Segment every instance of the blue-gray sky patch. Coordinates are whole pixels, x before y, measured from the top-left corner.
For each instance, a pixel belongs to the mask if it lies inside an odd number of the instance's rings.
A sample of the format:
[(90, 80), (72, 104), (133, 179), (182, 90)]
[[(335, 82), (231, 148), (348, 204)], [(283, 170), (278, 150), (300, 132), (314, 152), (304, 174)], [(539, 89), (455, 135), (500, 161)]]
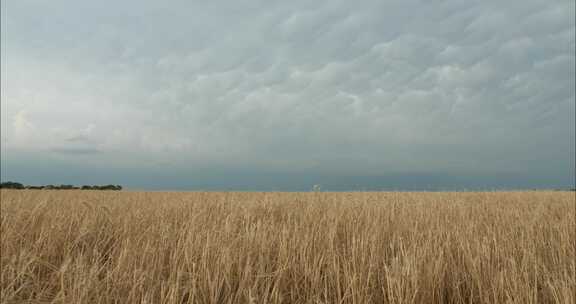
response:
[(56, 153), (70, 155), (90, 155), (102, 153), (100, 150), (94, 148), (80, 147), (58, 147), (60, 148), (55, 148), (51, 149), (51, 151)]
[[(2, 162), (14, 164), (3, 170), (2, 177), (21, 176), (18, 165), (25, 155), (39, 163), (52, 161), (44, 155), (47, 147), (53, 147), (71, 160), (60, 159), (62, 167), (80, 170), (72, 155), (82, 154), (104, 169), (133, 168), (168, 177), (174, 168), (185, 170), (172, 179), (202, 178), (193, 174), (200, 168), (219, 168), (227, 172), (245, 172), (236, 168), (250, 168), (247, 184), (257, 187), (262, 180), (250, 177), (270, 171), (289, 176), (386, 176), (391, 171), (397, 176), (488, 176), (516, 176), (519, 181), (541, 173), (562, 186), (574, 184), (575, 150), (575, 2), (571, 0), (529, 0), (479, 1), (460, 0), (270, 1), (247, 0), (237, 1), (126, 1), (21, 0), (2, 2), (1, 73)], [(156, 180), (142, 181), (141, 174), (134, 186), (154, 187)], [(222, 188), (230, 183), (223, 177)], [(447, 177), (445, 185), (455, 184)]]

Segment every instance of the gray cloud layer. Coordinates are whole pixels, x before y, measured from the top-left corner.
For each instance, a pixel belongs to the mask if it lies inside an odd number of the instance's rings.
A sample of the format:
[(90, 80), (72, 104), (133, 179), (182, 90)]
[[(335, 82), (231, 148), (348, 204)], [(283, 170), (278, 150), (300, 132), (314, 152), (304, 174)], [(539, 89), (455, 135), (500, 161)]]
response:
[(101, 151), (93, 159), (112, 166), (129, 163), (136, 167), (166, 161), (177, 166), (206, 165), (263, 168), (374, 175), (389, 172), (449, 172), (453, 174), (543, 173), (562, 176), (567, 183), (574, 180), (575, 45), (574, 0), (442, 1), (172, 1), (168, 4), (155, 1), (55, 1), (21, 0), (2, 3), (2, 146), (6, 151)]

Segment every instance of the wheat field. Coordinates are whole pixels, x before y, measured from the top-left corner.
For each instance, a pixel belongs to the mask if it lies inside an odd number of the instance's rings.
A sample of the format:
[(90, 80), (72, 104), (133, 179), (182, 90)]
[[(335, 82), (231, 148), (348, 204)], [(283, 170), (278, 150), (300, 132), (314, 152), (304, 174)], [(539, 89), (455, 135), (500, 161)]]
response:
[(344, 193), (274, 193), (134, 192), (1, 190), (1, 303), (576, 303), (576, 198), (574, 192), (531, 191), (523, 192), (427, 193), (364, 192)]

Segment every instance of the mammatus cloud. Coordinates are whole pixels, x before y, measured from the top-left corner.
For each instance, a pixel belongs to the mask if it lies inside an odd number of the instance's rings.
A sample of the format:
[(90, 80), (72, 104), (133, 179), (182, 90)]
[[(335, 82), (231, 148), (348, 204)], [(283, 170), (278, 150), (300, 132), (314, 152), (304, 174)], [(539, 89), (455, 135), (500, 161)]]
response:
[(80, 3), (76, 1), (53, 1), (48, 5), (40, 1), (23, 0), (3, 3), (2, 62), (2, 142), (5, 149), (71, 151), (79, 144), (88, 144), (111, 162), (142, 161), (169, 159), (173, 163), (188, 164), (203, 163), (344, 171), (362, 173), (427, 171), (470, 172), (508, 170), (514, 172), (563, 171), (574, 167), (575, 55), (574, 1), (529, 0), (487, 1), (310, 1), (290, 2), (262, 1), (177, 1), (168, 5), (147, 1)]

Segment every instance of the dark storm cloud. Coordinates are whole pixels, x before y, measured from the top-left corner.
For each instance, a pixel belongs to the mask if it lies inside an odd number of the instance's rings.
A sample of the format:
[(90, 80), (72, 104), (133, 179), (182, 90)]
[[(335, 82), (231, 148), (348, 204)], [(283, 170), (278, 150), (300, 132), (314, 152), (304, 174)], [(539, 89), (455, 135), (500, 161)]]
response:
[(545, 171), (564, 175), (574, 167), (575, 57), (574, 1), (527, 0), (479, 1), (177, 1), (167, 4), (154, 1), (53, 1), (23, 0), (2, 3), (2, 141), (4, 148), (39, 152), (44, 145), (63, 146), (72, 139), (86, 138), (110, 157), (109, 163), (153, 163), (163, 160), (189, 167), (206, 163), (227, 167), (242, 166), (318, 172), (352, 172), (357, 175), (387, 172), (446, 172), (458, 174), (502, 172), (529, 174)]

